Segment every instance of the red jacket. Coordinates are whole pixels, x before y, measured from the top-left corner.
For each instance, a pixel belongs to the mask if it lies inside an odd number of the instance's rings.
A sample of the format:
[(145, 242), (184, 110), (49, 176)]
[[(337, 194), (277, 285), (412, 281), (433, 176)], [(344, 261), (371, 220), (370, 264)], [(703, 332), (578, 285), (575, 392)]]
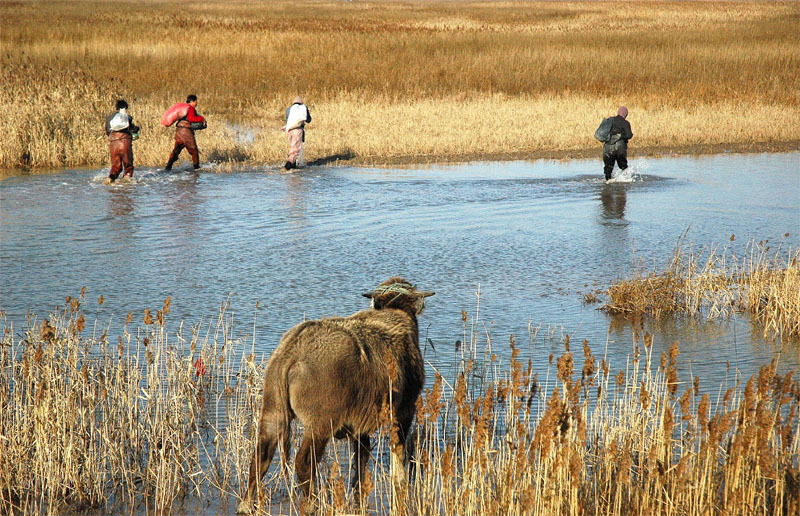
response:
[(205, 124), (205, 118), (197, 113), (194, 107), (190, 105), (186, 116), (178, 120), (176, 127), (178, 129), (189, 129), (193, 131), (190, 126), (191, 123), (201, 123)]
[(190, 106), (186, 116), (187, 117), (183, 118), (189, 122), (197, 123), (195, 122), (205, 122), (204, 117), (197, 114), (195, 108), (192, 106)]

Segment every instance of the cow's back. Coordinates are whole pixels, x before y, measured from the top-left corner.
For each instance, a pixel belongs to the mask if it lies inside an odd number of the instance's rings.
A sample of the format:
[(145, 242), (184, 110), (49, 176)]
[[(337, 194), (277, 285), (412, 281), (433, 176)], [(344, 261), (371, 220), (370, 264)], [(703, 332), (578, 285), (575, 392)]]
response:
[(424, 369), (418, 342), (418, 330), (417, 321), (402, 310), (387, 309), (375, 310), (370, 309), (358, 312), (349, 317), (342, 319), (342, 326), (350, 328), (363, 344), (366, 353), (370, 354), (373, 361), (391, 369), (393, 365), (400, 369), (395, 373), (399, 376), (392, 379), (394, 383), (422, 382), (424, 378)]
[(424, 369), (418, 345), (417, 324), (407, 313), (397, 310), (374, 310), (370, 309), (342, 318), (329, 318), (301, 323), (287, 332), (270, 361), (269, 369), (282, 370), (287, 378), (290, 408), (306, 426), (323, 425), (337, 430), (346, 426), (358, 433), (368, 433), (375, 429), (380, 408), (389, 397), (389, 385), (393, 387), (393, 401), (398, 402), (403, 396), (416, 397), (424, 381)]

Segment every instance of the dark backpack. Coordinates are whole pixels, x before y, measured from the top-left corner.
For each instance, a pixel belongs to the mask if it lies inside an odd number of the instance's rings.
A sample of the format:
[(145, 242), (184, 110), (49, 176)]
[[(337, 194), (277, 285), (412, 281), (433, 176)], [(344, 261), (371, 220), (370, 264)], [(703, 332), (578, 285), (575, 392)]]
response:
[(595, 132), (594, 137), (599, 141), (605, 143), (609, 142), (611, 135), (612, 126), (613, 122), (613, 117), (609, 117), (603, 119)]

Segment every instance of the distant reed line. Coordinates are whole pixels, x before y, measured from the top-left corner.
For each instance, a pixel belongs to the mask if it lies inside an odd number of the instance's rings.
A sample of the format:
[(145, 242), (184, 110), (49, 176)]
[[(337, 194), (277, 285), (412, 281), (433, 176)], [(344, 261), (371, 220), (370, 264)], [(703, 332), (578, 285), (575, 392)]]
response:
[[(101, 126), (117, 97), (127, 98), (136, 121), (145, 127), (134, 151), (138, 165), (163, 165), (171, 145), (169, 132), (157, 124), (162, 111), (195, 92), (212, 124), (199, 138), (203, 159), (227, 165), (279, 162), (286, 150), (285, 136), (279, 131), (283, 110), (295, 95), (302, 94), (313, 109), (306, 156), (310, 160), (356, 159), (364, 162), (429, 161), (474, 157), (586, 151), (598, 147), (591, 136), (600, 119), (626, 103), (634, 130), (633, 148), (664, 149), (729, 144), (735, 148), (766, 149), (777, 143), (800, 145), (799, 55), (798, 3), (638, 3), (621, 10), (615, 3), (309, 2), (301, 10), (290, 1), (225, 3), (156, 1), (106, 3), (97, 1), (53, 2), (23, 0), (0, 3), (3, 20), (0, 92), (0, 167), (103, 166), (108, 160)], [(243, 127), (253, 138), (236, 142), (237, 127)]]
[[(412, 481), (406, 488), (394, 489), (386, 456), (390, 445), (388, 426), (375, 444), (367, 483), (373, 489), (369, 499), (357, 500), (346, 486), (347, 448), (338, 443), (324, 461), (318, 495), (306, 501), (298, 497), (292, 467), (285, 476), (275, 466), (263, 486), (262, 509), (286, 514), (317, 513), (438, 514), (689, 515), (726, 514), (795, 515), (800, 504), (799, 429), (800, 385), (791, 373), (779, 375), (774, 361), (745, 382), (736, 377), (715, 396), (700, 393), (700, 377), (681, 379), (678, 375), (680, 349), (676, 343), (660, 357), (654, 356), (653, 336), (638, 328), (626, 368), (612, 372), (605, 357), (596, 357), (586, 341), (580, 345), (561, 339), (561, 356), (550, 356), (550, 367), (543, 378), (520, 358), (521, 348), (512, 336), (507, 347), (486, 339), (477, 309), (474, 315), (463, 312), (463, 344), (455, 349), (459, 367), (441, 374), (428, 364), (433, 381), (418, 404)], [(87, 303), (85, 291), (77, 298), (67, 298), (64, 308), (40, 321), (34, 318), (21, 331), (5, 325), (0, 353), (0, 512), (32, 514), (128, 513), (143, 510), (152, 513), (232, 512), (244, 487), (254, 440), (266, 357), (255, 357), (253, 337), (237, 336), (225, 303), (208, 328), (181, 326), (177, 333), (168, 330), (169, 298), (161, 309), (127, 317), (121, 336), (87, 322), (82, 307)], [(539, 349), (554, 349), (553, 335), (532, 330), (529, 339)]]

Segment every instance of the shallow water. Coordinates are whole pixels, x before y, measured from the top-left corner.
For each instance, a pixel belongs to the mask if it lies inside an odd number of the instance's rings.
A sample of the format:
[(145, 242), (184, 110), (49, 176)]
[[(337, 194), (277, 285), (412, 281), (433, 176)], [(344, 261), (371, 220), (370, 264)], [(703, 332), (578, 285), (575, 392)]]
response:
[[(43, 175), (13, 177), (0, 182), (0, 308), (19, 333), (28, 310), (42, 317), (87, 286), (87, 318), (118, 329), (130, 310), (140, 322), (144, 308), (160, 309), (166, 296), (173, 297), (169, 321), (193, 323), (215, 319), (220, 305), (229, 299), (241, 334), (254, 332), (257, 350), (268, 355), (286, 329), (305, 318), (348, 314), (368, 305), (360, 295), (391, 275), (402, 275), (422, 288), (436, 291), (421, 319), (427, 361), (446, 369), (456, 357), (454, 341), (465, 339), (461, 310), (474, 317), (480, 289), (480, 329), (483, 344), (488, 333), (501, 357), (511, 334), (528, 344), (530, 327), (571, 336), (574, 343), (587, 338), (597, 357), (606, 353), (613, 367), (624, 367), (634, 341), (630, 326), (582, 303), (583, 296), (630, 274), (635, 260), (662, 268), (683, 233), (696, 250), (714, 244), (741, 254), (750, 238), (795, 247), (800, 243), (800, 153), (644, 159), (635, 158), (624, 176), (604, 185), (600, 160), (482, 163), (395, 170), (385, 169), (312, 167), (290, 174), (269, 170), (222, 174), (182, 171), (171, 173), (140, 167), (133, 182), (108, 187), (101, 184), (108, 170), (72, 170)], [(677, 339), (681, 345), (683, 374), (700, 375), (702, 388), (714, 391), (737, 369), (747, 376), (778, 355), (782, 371), (800, 367), (800, 344), (767, 342), (745, 317), (711, 324), (671, 320), (647, 327), (655, 334), (655, 356)], [(559, 341), (539, 338), (522, 352), (544, 370), (551, 352), (560, 353)], [(105, 301), (99, 309), (94, 301), (102, 294)]]

